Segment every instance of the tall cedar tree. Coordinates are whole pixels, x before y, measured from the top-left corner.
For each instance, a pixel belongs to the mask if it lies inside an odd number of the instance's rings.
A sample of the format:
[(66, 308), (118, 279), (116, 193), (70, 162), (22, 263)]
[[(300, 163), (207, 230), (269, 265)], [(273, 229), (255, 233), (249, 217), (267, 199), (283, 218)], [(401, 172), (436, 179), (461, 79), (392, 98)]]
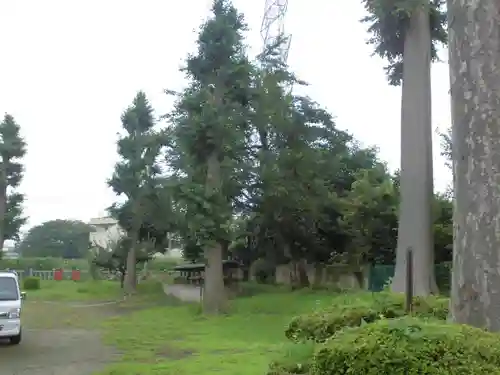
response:
[(400, 204), (396, 266), (392, 287), (394, 291), (401, 292), (405, 290), (407, 251), (412, 248), (414, 256), (414, 294), (419, 295), (427, 295), (437, 290), (433, 268), (434, 262), (432, 224), (433, 179), (432, 160), (431, 90), (430, 73), (431, 61), (437, 59), (436, 42), (446, 43), (445, 16), (441, 10), (444, 0), (362, 0), (370, 15), (363, 20), (370, 24), (369, 31), (373, 36), (368, 42), (376, 47), (374, 53), (388, 60), (389, 64), (386, 70), (391, 85), (402, 85), (401, 138), (401, 173)]
[(158, 137), (153, 128), (155, 124), (152, 108), (143, 92), (138, 92), (131, 105), (123, 114), (121, 118), (123, 129), (125, 133), (118, 141), (118, 153), (122, 159), (116, 164), (112, 178), (108, 181), (109, 185), (118, 196), (125, 196), (127, 200), (124, 204), (115, 204), (112, 210), (119, 218), (123, 218), (123, 214), (127, 215), (129, 224), (126, 228), (129, 246), (126, 265), (125, 291), (130, 294), (136, 290), (136, 254), (140, 245), (140, 230), (146, 214), (145, 209), (148, 205), (147, 199), (155, 182), (155, 178), (160, 172), (160, 168), (157, 162), (160, 147)]
[(23, 195), (14, 191), (21, 183), (23, 176), (23, 167), (20, 161), (26, 154), (26, 144), (20, 133), (20, 127), (11, 115), (5, 114), (3, 120), (0, 124), (0, 154), (1, 158), (0, 165), (0, 249), (2, 249), (5, 239), (18, 239), (20, 227), (27, 221), (22, 215), (22, 206), (24, 199)]
[(242, 33), (247, 29), (243, 18), (228, 0), (215, 0), (212, 6), (210, 18), (202, 25), (197, 42), (197, 54), (189, 56), (184, 71), (190, 81), (189, 87), (179, 95), (175, 110), (170, 116), (172, 122), (171, 137), (177, 159), (175, 166), (178, 170), (183, 203), (186, 208), (186, 217), (189, 224), (190, 239), (195, 238), (197, 243), (203, 247), (206, 264), (203, 306), (204, 312), (214, 314), (222, 312), (226, 305), (222, 265), (223, 249), (227, 247), (229, 239), (229, 224), (232, 217), (234, 200), (241, 194), (242, 186), (240, 172), (245, 169), (243, 165), (246, 159), (248, 130), (247, 119), (247, 99), (251, 67), (246, 57)]

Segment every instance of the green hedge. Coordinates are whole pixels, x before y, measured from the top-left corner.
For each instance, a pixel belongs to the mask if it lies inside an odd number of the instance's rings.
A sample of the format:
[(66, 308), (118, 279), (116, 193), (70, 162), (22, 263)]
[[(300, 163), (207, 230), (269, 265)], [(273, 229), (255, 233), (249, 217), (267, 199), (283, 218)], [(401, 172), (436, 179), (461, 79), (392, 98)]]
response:
[(333, 339), (322, 345), (317, 349), (312, 362), (311, 375), (336, 375), (353, 374), (376, 375), (382, 374), (401, 375), (473, 375), (500, 374), (500, 341), (498, 335), (463, 325), (455, 325), (437, 321), (426, 321), (422, 319), (405, 317), (398, 319), (385, 319), (359, 327), (342, 330), (335, 335)]
[[(339, 331), (346, 327), (357, 327), (364, 323), (370, 323), (385, 318), (397, 318), (405, 315), (405, 299), (404, 295), (385, 292), (365, 296), (352, 304), (331, 306), (331, 308), (296, 317), (290, 322), (285, 332), (286, 337), (294, 342), (309, 340), (320, 342), (324, 341)], [(439, 297), (429, 297), (424, 299), (420, 298), (414, 298), (414, 314), (421, 317), (430, 317), (445, 320), (448, 315), (448, 309), (449, 303), (447, 298)]]
[(8, 259), (0, 259), (0, 270), (5, 269), (25, 270), (30, 269), (47, 271), (59, 268), (84, 270), (88, 269), (88, 261), (84, 259), (65, 260), (61, 258), (56, 258), (48, 257), (46, 258), (30, 258)]
[(281, 357), (277, 360), (272, 361), (268, 370), (267, 375), (306, 375), (310, 373), (312, 367), (315, 347), (313, 343), (306, 343), (294, 344), (285, 348), (284, 353), (281, 353)]
[(27, 277), (23, 279), (23, 289), (26, 290), (39, 290), (41, 286), (40, 283), (40, 278), (36, 277)]

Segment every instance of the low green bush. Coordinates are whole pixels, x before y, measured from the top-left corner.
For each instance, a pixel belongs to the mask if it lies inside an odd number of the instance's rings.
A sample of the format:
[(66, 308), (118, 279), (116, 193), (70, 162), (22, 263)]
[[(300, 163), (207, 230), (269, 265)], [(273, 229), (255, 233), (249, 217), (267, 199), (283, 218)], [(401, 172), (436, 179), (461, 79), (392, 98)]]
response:
[(473, 375), (500, 374), (500, 340), (498, 335), (464, 325), (457, 325), (431, 320), (406, 317), (397, 319), (383, 319), (371, 324), (365, 324), (359, 327), (345, 329), (337, 333), (332, 339), (321, 345), (314, 355), (310, 375), (336, 375), (353, 374), (376, 375), (382, 374), (401, 375)]
[(38, 290), (41, 288), (40, 279), (41, 278), (35, 277), (27, 277), (23, 279), (23, 289), (26, 290)]
[[(312, 340), (318, 342), (324, 341), (340, 330), (346, 327), (357, 327), (364, 323), (370, 323), (385, 318), (397, 318), (405, 315), (405, 300), (404, 295), (384, 292), (380, 292), (360, 299), (350, 304), (333, 306), (327, 309), (314, 312), (310, 314), (295, 317), (289, 324), (285, 332), (286, 337), (292, 341), (296, 341)], [(414, 309), (413, 311), (416, 316), (445, 320), (448, 315), (448, 299), (440, 297), (431, 296), (427, 298), (415, 298), (413, 303)]]
[(314, 343), (308, 343), (292, 344), (283, 349), (285, 350), (278, 359), (272, 361), (268, 370), (267, 375), (305, 375), (310, 373), (315, 348)]

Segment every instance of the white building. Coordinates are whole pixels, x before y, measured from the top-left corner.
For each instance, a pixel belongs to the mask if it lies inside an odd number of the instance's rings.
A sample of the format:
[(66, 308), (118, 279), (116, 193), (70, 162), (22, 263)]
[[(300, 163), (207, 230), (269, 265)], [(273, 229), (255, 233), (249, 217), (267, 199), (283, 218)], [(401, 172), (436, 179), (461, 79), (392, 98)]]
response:
[(1, 254), (0, 258), (7, 259), (17, 259), (21, 256), (15, 251), (15, 245), (14, 241), (10, 240), (6, 240), (4, 243), (4, 247), (2, 250), (3, 254)]
[[(123, 229), (118, 224), (117, 220), (108, 216), (104, 216), (91, 219), (88, 224), (95, 230), (89, 234), (89, 241), (92, 246), (98, 246), (104, 248), (109, 248), (119, 240), (125, 233)], [(169, 242), (169, 248), (164, 254), (160, 253), (154, 254), (153, 258), (174, 258), (178, 259), (182, 258), (182, 249), (174, 247), (173, 248), (171, 239)]]
[(92, 246), (97, 246), (105, 248), (109, 248), (110, 245), (116, 243), (124, 234), (123, 229), (118, 225), (118, 221), (111, 217), (107, 216), (105, 217), (93, 218), (88, 223), (93, 229), (89, 236), (89, 240)]

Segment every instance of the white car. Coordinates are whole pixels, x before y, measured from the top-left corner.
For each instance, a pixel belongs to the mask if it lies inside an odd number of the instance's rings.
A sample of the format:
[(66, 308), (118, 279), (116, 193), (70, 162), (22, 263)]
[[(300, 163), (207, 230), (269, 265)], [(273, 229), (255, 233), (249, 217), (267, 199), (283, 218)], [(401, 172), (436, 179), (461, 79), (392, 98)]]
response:
[(21, 319), (21, 311), (22, 301), (25, 297), (25, 294), (20, 291), (19, 279), (16, 273), (8, 271), (6, 272), (0, 272), (0, 339), (9, 339), (11, 344), (16, 345), (20, 343), (22, 338)]

